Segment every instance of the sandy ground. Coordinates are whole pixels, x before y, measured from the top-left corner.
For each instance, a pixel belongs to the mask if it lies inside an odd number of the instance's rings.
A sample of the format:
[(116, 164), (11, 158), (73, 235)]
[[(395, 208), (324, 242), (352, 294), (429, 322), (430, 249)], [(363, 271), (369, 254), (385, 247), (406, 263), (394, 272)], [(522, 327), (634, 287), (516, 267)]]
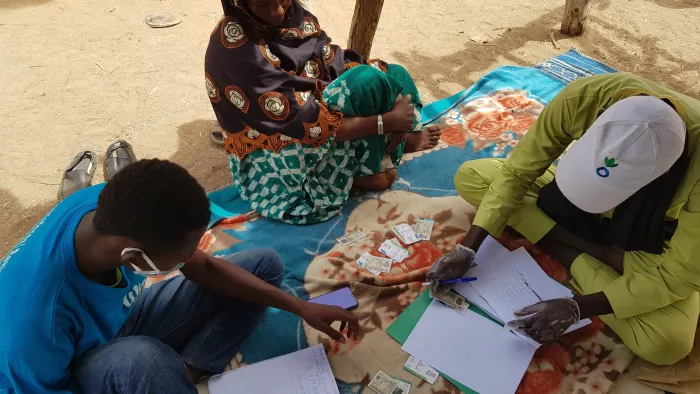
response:
[[(102, 155), (109, 144), (120, 137), (131, 141), (140, 157), (169, 158), (187, 167), (210, 190), (230, 183), (225, 155), (209, 143), (208, 130), (215, 124), (203, 84), (203, 58), (209, 34), (222, 12), (218, 1), (12, 0), (0, 0), (0, 173), (0, 255), (4, 254), (53, 204), (63, 169), (79, 150), (90, 149)], [(415, 76), (425, 103), (442, 98), (467, 87), (492, 68), (506, 64), (533, 65), (572, 46), (621, 70), (633, 71), (689, 94), (700, 96), (700, 25), (700, 0), (596, 0), (585, 35), (572, 39), (556, 34), (563, 49), (557, 51), (550, 42), (549, 31), (559, 26), (564, 0), (500, 0), (407, 0), (386, 2), (374, 44), (373, 55), (402, 64)], [(314, 1), (315, 13), (336, 43), (345, 44), (354, 5), (352, 0)], [(184, 23), (165, 29), (149, 29), (142, 20), (147, 14), (160, 11), (172, 12), (182, 17)], [(102, 178), (99, 170), (95, 182)]]
[[(53, 205), (62, 170), (78, 150), (90, 149), (102, 154), (109, 144), (120, 137), (133, 143), (139, 156), (167, 158), (186, 166), (209, 190), (230, 184), (225, 155), (209, 143), (208, 134), (214, 119), (204, 88), (203, 59), (209, 35), (222, 12), (217, 0), (197, 1), (174, 0), (146, 1), (78, 0), (0, 0), (0, 187), (0, 257)], [(572, 39), (555, 33), (563, 49), (554, 49), (548, 33), (559, 26), (564, 0), (408, 0), (386, 1), (372, 55), (403, 64), (414, 75), (426, 103), (463, 90), (492, 68), (505, 64), (533, 65), (572, 46), (621, 70), (632, 71), (698, 98), (700, 91), (700, 0), (595, 0), (585, 35)], [(354, 5), (352, 0), (315, 0), (314, 7), (324, 29), (340, 44), (345, 44)], [(150, 29), (142, 21), (150, 12), (173, 12), (185, 20), (179, 25), (164, 29)]]

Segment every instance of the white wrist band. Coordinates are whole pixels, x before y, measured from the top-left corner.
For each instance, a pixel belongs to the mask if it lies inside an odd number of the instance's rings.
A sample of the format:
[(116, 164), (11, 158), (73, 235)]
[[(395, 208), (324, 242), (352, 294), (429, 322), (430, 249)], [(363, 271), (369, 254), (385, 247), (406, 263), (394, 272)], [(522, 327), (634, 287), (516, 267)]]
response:
[(377, 115), (377, 126), (378, 130), (377, 133), (379, 135), (383, 135), (384, 133), (384, 126), (383, 122), (382, 117), (381, 115)]

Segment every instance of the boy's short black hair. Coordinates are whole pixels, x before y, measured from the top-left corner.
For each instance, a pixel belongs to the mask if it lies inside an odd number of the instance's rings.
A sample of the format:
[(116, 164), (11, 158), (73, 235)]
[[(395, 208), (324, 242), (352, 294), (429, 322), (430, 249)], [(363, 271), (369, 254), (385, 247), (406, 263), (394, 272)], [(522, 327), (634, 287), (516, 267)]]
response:
[(182, 246), (189, 232), (203, 228), (208, 225), (210, 218), (209, 201), (202, 186), (185, 169), (174, 163), (165, 160), (149, 159), (136, 162), (119, 171), (106, 185), (100, 194), (94, 220), (96, 230), (105, 235), (121, 236), (133, 239), (149, 252), (156, 253), (178, 249)]

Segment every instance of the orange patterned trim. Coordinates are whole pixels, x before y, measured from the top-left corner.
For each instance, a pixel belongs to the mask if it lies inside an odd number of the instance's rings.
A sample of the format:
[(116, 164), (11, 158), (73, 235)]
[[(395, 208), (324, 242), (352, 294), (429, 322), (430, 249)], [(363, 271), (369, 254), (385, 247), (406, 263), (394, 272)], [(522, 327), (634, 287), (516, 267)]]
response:
[(339, 127), (343, 117), (343, 114), (339, 112), (332, 112), (322, 103), (318, 121), (311, 123), (303, 123), (305, 130), (305, 135), (302, 142), (312, 145), (317, 148), (326, 142), (331, 136), (335, 135)]
[(265, 135), (247, 126), (237, 133), (230, 133), (222, 129), (226, 137), (224, 142), (227, 153), (235, 155), (241, 159), (257, 149), (266, 149), (278, 153), (285, 147), (291, 144), (301, 142), (310, 144), (317, 148), (328, 141), (329, 138), (337, 132), (343, 117), (342, 113), (335, 113), (330, 111), (326, 106), (322, 104), (318, 120), (312, 123), (303, 123), (306, 134), (301, 140), (292, 138), (288, 136), (278, 133), (270, 136)]
[(330, 44), (326, 44), (323, 48), (323, 56), (325, 64), (330, 64), (334, 58), (335, 54), (333, 49)]
[(249, 100), (246, 95), (241, 88), (235, 85), (229, 85), (225, 90), (226, 96), (233, 105), (239, 108), (242, 112), (247, 113), (249, 108)]
[(386, 73), (388, 68), (388, 64), (380, 59), (371, 59), (367, 61), (367, 64), (380, 70)]
[(284, 147), (300, 141), (282, 134), (277, 134), (270, 136), (265, 135), (247, 126), (245, 126), (240, 132), (233, 134), (229, 133), (224, 130), (226, 137), (224, 143), (227, 153), (233, 154), (242, 159), (250, 153), (258, 149), (264, 149), (271, 150), (278, 154)]
[(354, 62), (349, 62), (344, 65), (345, 70), (348, 70), (354, 67), (361, 65), (360, 63)]
[(290, 110), (290, 105), (288, 100), (283, 94), (273, 91), (260, 95), (258, 102), (265, 115), (274, 120), (280, 121), (284, 120), (288, 117)]
[(211, 102), (214, 103), (218, 103), (220, 100), (220, 92), (213, 79), (209, 74), (205, 72), (205, 79), (206, 89)]
[(281, 30), (280, 34), (282, 39), (285, 40), (299, 39), (302, 38), (302, 33), (300, 29), (296, 28), (285, 28)]
[(279, 67), (281, 62), (279, 58), (271, 52), (269, 47), (267, 43), (263, 40), (259, 40), (259, 47), (262, 54), (265, 59), (275, 67)]
[(248, 41), (248, 37), (245, 33), (244, 29), (240, 22), (234, 18), (230, 17), (225, 17), (221, 24), (221, 42), (224, 47), (231, 49), (240, 47)]
[(305, 17), (303, 26), (302, 35), (305, 37), (315, 37), (321, 35), (321, 29), (319, 25), (310, 17)]

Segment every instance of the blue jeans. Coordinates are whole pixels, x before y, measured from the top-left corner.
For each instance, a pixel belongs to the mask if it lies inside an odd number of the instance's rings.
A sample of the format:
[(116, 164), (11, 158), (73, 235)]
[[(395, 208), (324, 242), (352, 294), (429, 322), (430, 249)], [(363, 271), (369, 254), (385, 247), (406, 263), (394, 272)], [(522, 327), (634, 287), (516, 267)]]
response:
[[(228, 298), (186, 279), (181, 275), (151, 286), (143, 292), (116, 339), (90, 350), (71, 364), (74, 381), (83, 393), (130, 394), (148, 393), (153, 394), (196, 394), (197, 390), (186, 374), (186, 365), (206, 371), (221, 373), (233, 357), (244, 339), (258, 323), (265, 310), (264, 306)], [(282, 283), (284, 267), (279, 255), (271, 249), (254, 249), (224, 257), (228, 261), (239, 266), (263, 280), (278, 287)]]

